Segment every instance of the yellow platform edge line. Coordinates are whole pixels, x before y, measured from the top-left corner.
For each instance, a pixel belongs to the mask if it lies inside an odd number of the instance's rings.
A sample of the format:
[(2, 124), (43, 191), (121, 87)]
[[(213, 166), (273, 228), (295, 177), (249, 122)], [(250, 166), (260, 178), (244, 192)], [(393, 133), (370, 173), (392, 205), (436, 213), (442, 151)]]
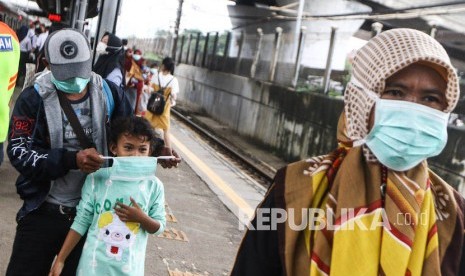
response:
[(201, 160), (183, 144), (178, 140), (171, 134), (170, 137), (172, 142), (186, 157), (192, 161), (194, 165), (204, 173), (205, 173), (210, 180), (244, 213), (250, 218), (253, 216), (254, 211), (248, 203), (241, 197), (217, 174), (204, 162)]

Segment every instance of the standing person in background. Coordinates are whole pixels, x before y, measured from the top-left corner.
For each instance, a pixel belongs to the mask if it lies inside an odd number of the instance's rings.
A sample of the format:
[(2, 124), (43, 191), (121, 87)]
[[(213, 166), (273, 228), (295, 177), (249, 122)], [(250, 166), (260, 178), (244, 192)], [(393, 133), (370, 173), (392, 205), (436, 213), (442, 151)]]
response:
[(32, 45), (31, 41), (27, 36), (28, 30), (27, 26), (23, 25), (24, 26), (21, 26), (17, 33), (18, 38), (20, 42), (20, 59), (18, 71), (18, 78), (20, 79), (24, 77), (26, 72), (26, 62), (28, 62), (30, 53), (31, 53), (32, 49)]
[(0, 78), (0, 165), (2, 164), (4, 156), (3, 149), (3, 144), (7, 137), (10, 106), (10, 100), (14, 90), (16, 82), (20, 57), (20, 48), (19, 41), (15, 32), (6, 24), (0, 21), (0, 73), (1, 71)]
[(165, 141), (165, 150), (164, 155), (172, 155), (172, 148), (170, 138), (170, 110), (176, 103), (176, 98), (179, 91), (179, 86), (177, 78), (173, 76), (175, 65), (174, 61), (169, 56), (163, 59), (158, 75), (152, 77), (152, 85), (155, 92), (160, 90), (160, 88), (164, 88), (164, 95), (166, 100), (164, 112), (160, 115), (157, 115), (147, 110), (145, 116), (155, 130)]
[(47, 27), (43, 24), (40, 24), (40, 33), (38, 36), (33, 50), (36, 54), (36, 72), (40, 72), (44, 70), (46, 66), (45, 58), (44, 54), (43, 47), (47, 38), (49, 34), (49, 27)]
[(151, 93), (154, 92), (153, 89), (152, 84), (152, 80), (157, 77), (158, 73), (158, 69), (159, 67), (157, 62), (155, 62), (150, 65), (149, 71), (147, 73), (147, 78), (145, 82), (144, 81), (144, 86), (141, 94), (139, 103), (139, 107), (138, 111), (141, 116), (145, 116), (145, 113), (147, 109), (147, 104)]
[(107, 34), (107, 45), (104, 50), (106, 52), (99, 56), (99, 57), (93, 68), (93, 71), (101, 76), (106, 79), (111, 81), (117, 85), (123, 87), (125, 83), (124, 66), (124, 53), (121, 41), (118, 37), (112, 34)]
[(144, 59), (143, 59), (141, 50), (136, 49), (132, 55), (130, 70), (126, 72), (127, 88), (127, 94), (132, 106), (133, 106), (134, 114), (137, 114), (137, 111), (140, 95), (142, 92), (144, 81), (142, 69), (142, 65), (144, 64)]
[[(448, 117), (457, 104), (459, 97), (458, 76), (444, 48), (431, 36), (413, 29), (393, 29), (379, 34), (358, 50), (353, 63), (353, 74), (344, 94), (344, 110), (340, 117), (337, 132), (339, 147), (331, 153), (290, 164), (278, 172), (242, 241), (231, 276), (314, 275), (364, 275), (368, 276), (387, 275), (465, 275), (464, 250), (464, 221), (465, 201), (463, 197), (429, 168), (427, 158), (440, 154), (447, 142)], [(273, 217), (273, 209), (283, 211)]]
[(101, 39), (98, 43), (95, 50), (96, 54), (96, 59), (97, 61), (100, 56), (101, 55), (107, 53), (106, 50), (107, 46), (109, 42), (109, 32), (105, 32), (102, 37)]
[[(126, 75), (130, 70), (132, 65), (132, 60), (133, 50), (131, 48), (127, 48), (126, 50), (125, 48), (124, 63), (124, 67)], [(124, 45), (123, 47), (125, 47)]]
[(48, 32), (49, 28), (44, 25), (46, 24), (41, 23), (40, 26), (40, 31), (36, 41), (34, 45), (33, 44), (35, 51), (40, 52), (42, 49), (47, 38), (49, 33)]

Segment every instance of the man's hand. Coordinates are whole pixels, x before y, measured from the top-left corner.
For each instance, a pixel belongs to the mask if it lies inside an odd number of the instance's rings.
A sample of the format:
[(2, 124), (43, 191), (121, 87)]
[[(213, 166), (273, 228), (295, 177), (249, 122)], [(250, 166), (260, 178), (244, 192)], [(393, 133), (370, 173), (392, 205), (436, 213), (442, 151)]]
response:
[(168, 160), (158, 160), (158, 163), (164, 168), (168, 168), (177, 167), (180, 162), (181, 162), (181, 159), (177, 153), (174, 149), (167, 147), (165, 147), (161, 150), (160, 155), (161, 156), (172, 156), (176, 157)]
[(142, 223), (145, 216), (145, 214), (140, 207), (135, 201), (131, 196), (130, 199), (132, 206), (126, 205), (120, 202), (116, 202), (115, 211), (116, 215), (117, 214), (121, 221), (126, 222), (133, 222)]
[(81, 150), (77, 153), (76, 158), (76, 162), (79, 169), (83, 172), (88, 173), (92, 173), (98, 170), (104, 162), (104, 161), (100, 156), (100, 155), (96, 150), (95, 148), (88, 148), (90, 149)]

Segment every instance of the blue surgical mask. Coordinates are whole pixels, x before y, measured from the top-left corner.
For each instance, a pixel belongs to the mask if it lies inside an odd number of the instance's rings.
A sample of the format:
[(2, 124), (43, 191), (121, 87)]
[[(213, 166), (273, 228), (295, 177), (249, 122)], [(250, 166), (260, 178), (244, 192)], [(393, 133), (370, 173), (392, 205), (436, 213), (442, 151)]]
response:
[(133, 54), (133, 58), (136, 62), (137, 61), (141, 59), (141, 55), (135, 54)]
[(157, 74), (158, 70), (154, 68), (150, 69), (150, 70), (153, 75)]
[(370, 132), (365, 139), (365, 143), (377, 158), (380, 163), (393, 170), (398, 171), (405, 171), (414, 167), (427, 158), (435, 156), (441, 153), (447, 142), (447, 127), (449, 114), (426, 106), (406, 101), (378, 99), (375, 108), (375, 122)]
[(66, 93), (75, 94), (81, 93), (84, 89), (90, 80), (90, 78), (86, 79), (77, 77), (68, 79), (63, 81), (56, 80), (52, 75), (51, 79), (52, 83), (56, 86), (57, 89)]

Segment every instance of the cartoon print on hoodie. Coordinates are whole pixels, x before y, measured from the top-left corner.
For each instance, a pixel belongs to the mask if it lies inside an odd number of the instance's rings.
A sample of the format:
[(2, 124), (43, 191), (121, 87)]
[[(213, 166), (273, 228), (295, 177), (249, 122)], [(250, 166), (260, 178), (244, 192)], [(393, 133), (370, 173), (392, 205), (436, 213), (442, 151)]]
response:
[(108, 257), (121, 261), (124, 249), (131, 247), (133, 245), (140, 227), (139, 223), (127, 222), (125, 223), (121, 221), (117, 215), (109, 211), (108, 211), (101, 214), (98, 222), (99, 232), (98, 238), (104, 241), (106, 245), (106, 253)]

